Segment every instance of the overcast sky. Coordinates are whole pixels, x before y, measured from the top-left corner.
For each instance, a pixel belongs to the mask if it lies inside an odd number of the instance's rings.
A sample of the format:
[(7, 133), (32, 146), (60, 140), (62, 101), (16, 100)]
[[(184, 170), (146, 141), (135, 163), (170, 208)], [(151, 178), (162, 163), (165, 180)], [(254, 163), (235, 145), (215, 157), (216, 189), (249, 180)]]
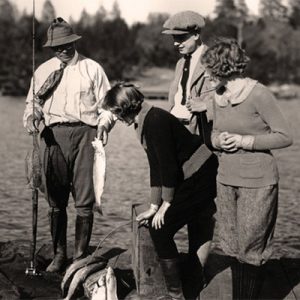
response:
[[(150, 12), (165, 12), (171, 14), (184, 10), (194, 10), (205, 16), (212, 14), (215, 4), (215, 0), (117, 0), (118, 3), (121, 10), (121, 14), (128, 24), (131, 24), (137, 21), (146, 21), (147, 17)], [(79, 18), (83, 9), (85, 8), (87, 12), (92, 14), (96, 12), (98, 8), (102, 5), (109, 11), (112, 7), (114, 0), (51, 0), (51, 1), (55, 8), (57, 16), (60, 16), (68, 20), (71, 15), (75, 21)], [(28, 13), (32, 13), (32, 6), (33, 0), (10, 0), (11, 2), (16, 4), (21, 13), (25, 9)], [(258, 6), (259, 0), (245, 0), (251, 13), (258, 14)], [(36, 16), (40, 17), (42, 8), (45, 0), (35, 0)]]

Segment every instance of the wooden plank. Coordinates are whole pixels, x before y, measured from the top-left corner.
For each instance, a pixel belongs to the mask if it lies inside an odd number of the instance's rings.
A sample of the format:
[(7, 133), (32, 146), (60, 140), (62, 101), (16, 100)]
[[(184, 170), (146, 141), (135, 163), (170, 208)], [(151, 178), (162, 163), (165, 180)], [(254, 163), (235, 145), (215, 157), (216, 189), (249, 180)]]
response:
[[(268, 261), (264, 268), (265, 278), (259, 297), (261, 299), (277, 300), (281, 299), (290, 300), (295, 300), (299, 299), (300, 291), (300, 267), (299, 260), (287, 259), (273, 259)], [(232, 299), (232, 279), (230, 265), (232, 260), (228, 257), (216, 253), (212, 253), (209, 258), (207, 266), (210, 281), (208, 286), (201, 292), (201, 299), (210, 300), (210, 299), (227, 300)]]
[(11, 282), (0, 272), (0, 299), (7, 300), (15, 300), (20, 299), (20, 295), (16, 286)]
[(289, 283), (290, 290), (289, 294), (283, 299), (300, 299), (300, 259), (298, 258), (280, 258), (280, 263)]
[(136, 285), (138, 293), (147, 299), (155, 299), (166, 294), (166, 288), (164, 278), (162, 273), (157, 255), (154, 248), (152, 240), (150, 236), (148, 228), (144, 226), (139, 226), (135, 220), (137, 215), (148, 208), (148, 205), (142, 204), (137, 204), (132, 206), (132, 219), (133, 223), (132, 238), (132, 266), (135, 277)]

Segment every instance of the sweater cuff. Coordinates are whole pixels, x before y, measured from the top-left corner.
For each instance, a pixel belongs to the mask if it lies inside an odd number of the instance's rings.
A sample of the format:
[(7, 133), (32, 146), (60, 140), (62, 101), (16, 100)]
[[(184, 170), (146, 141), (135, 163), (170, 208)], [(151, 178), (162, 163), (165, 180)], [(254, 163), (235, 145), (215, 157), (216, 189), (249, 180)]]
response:
[(152, 188), (151, 186), (150, 197), (150, 203), (156, 205), (160, 205), (162, 201), (161, 202), (162, 194), (162, 188), (157, 186), (153, 186)]
[(162, 186), (162, 200), (170, 203), (173, 200), (175, 189), (174, 187), (168, 187)]
[(251, 135), (246, 135), (242, 136), (242, 138), (241, 145), (242, 149), (247, 150), (253, 150), (254, 143), (255, 139), (255, 137)]

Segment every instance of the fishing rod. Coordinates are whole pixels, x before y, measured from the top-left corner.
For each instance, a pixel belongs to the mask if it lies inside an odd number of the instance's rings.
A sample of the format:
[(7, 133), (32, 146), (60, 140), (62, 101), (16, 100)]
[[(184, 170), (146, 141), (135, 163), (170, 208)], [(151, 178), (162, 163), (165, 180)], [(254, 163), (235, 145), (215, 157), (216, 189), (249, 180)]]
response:
[[(32, 160), (32, 173), (29, 185), (32, 190), (32, 240), (30, 248), (30, 265), (26, 269), (24, 274), (34, 276), (40, 275), (36, 268), (36, 248), (37, 226), (38, 202), (38, 189), (41, 184), (41, 166), (39, 150), (38, 134), (39, 134), (38, 130), (34, 130), (32, 134), (32, 151), (29, 158)], [(36, 96), (35, 91), (35, 0), (33, 0), (33, 6), (32, 29), (32, 89), (33, 93), (32, 110), (33, 122), (35, 126), (35, 100)]]

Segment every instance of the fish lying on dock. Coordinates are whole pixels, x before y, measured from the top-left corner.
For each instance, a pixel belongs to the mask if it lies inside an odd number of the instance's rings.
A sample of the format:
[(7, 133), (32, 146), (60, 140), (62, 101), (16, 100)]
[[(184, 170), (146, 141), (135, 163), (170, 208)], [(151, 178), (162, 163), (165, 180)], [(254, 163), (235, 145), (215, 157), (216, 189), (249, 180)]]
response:
[(71, 282), (69, 287), (67, 296), (63, 299), (66, 300), (71, 300), (75, 292), (79, 286), (81, 284), (85, 281), (88, 276), (104, 268), (105, 268), (105, 264), (100, 262), (95, 262), (95, 263), (85, 266), (78, 270), (75, 274)]
[(98, 211), (102, 214), (101, 199), (104, 189), (105, 178), (106, 160), (105, 152), (103, 144), (101, 140), (97, 138), (96, 137), (92, 143), (92, 145), (95, 150), (94, 156), (93, 173), (93, 178), (94, 190), (96, 201), (96, 207)]
[(95, 286), (93, 291), (91, 300), (118, 300), (117, 293), (117, 284), (113, 269), (109, 267), (108, 266), (106, 274), (104, 273), (101, 274)]
[(61, 289), (63, 297), (67, 294), (67, 290), (74, 275), (74, 277), (79, 270), (88, 266), (95, 263), (102, 267), (98, 269), (103, 269), (105, 268), (107, 264), (107, 260), (105, 258), (101, 257), (95, 257), (90, 255), (80, 260), (76, 261), (70, 265), (66, 271), (66, 272), (61, 283)]

